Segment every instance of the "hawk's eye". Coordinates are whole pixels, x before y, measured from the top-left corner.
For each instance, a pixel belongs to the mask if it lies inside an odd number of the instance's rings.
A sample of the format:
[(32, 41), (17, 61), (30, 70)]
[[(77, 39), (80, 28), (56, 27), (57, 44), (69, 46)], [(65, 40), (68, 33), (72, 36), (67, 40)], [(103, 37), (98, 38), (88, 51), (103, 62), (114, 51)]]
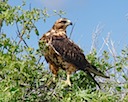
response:
[(61, 23), (66, 23), (68, 21), (61, 21)]

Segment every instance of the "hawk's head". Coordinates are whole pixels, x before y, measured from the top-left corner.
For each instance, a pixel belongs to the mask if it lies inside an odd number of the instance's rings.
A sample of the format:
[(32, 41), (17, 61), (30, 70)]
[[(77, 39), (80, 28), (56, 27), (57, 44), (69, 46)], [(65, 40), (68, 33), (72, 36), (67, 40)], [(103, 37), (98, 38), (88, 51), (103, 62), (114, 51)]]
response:
[(66, 18), (61, 18), (57, 20), (53, 26), (53, 29), (56, 30), (66, 30), (66, 27), (73, 24), (72, 23), (72, 22)]

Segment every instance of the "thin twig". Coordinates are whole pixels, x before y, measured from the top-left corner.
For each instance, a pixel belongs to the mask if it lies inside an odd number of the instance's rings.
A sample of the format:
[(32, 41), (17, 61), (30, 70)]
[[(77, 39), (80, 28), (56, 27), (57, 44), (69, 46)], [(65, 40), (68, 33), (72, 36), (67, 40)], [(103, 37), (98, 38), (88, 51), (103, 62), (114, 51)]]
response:
[[(99, 50), (98, 54), (97, 55), (98, 57), (99, 55), (103, 49), (105, 45), (105, 42), (103, 42), (103, 43), (100, 49)], [(107, 42), (108, 42), (110, 35), (110, 34), (109, 32), (105, 40)], [(104, 40), (104, 38), (102, 39)]]
[(0, 35), (2, 33), (2, 29), (3, 21), (4, 20), (0, 19)]
[[(112, 40), (110, 40), (110, 44), (109, 45), (109, 40), (107, 40), (109, 39), (105, 40), (103, 38), (104, 42), (108, 48), (109, 51), (112, 55), (116, 63), (116, 53), (114, 45)], [(110, 46), (111, 43), (111, 48)]]
[(28, 47), (29, 47), (25, 40), (23, 39), (23, 35), (25, 34), (21, 34), (17, 23), (16, 24), (17, 29), (18, 33), (18, 36), (20, 39), (18, 43), (18, 46), (21, 42), (22, 41), (23, 41), (27, 48)]
[(42, 56), (39, 56), (39, 58), (37, 62), (37, 66), (38, 65), (40, 61)]
[(111, 42), (112, 49), (113, 55), (116, 61), (116, 59), (117, 53), (115, 49), (114, 43), (111, 39), (110, 43)]
[(92, 34), (92, 42), (91, 51), (92, 53), (93, 49), (96, 49), (96, 43), (98, 42), (98, 38), (101, 33), (104, 26), (102, 26), (99, 24), (98, 24)]
[(71, 38), (72, 33), (74, 29), (75, 25), (78, 20), (77, 18), (73, 25), (70, 33), (69, 38)]
[(31, 12), (31, 2), (29, 5), (29, 9)]

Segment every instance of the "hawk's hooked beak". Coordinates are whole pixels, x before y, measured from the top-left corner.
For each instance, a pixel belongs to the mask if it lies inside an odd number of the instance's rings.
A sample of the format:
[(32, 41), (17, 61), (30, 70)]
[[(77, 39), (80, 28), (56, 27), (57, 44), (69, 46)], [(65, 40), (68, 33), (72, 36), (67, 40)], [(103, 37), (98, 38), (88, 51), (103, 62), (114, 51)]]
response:
[(67, 20), (67, 25), (73, 25), (73, 23), (69, 20)]
[(72, 21), (70, 24), (71, 25), (73, 25)]

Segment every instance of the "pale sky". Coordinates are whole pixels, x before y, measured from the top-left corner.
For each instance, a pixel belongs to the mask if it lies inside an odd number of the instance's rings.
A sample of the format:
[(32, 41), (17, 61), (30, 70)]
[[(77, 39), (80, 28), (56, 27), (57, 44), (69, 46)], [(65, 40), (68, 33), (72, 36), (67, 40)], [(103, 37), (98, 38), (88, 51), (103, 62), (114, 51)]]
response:
[[(95, 30), (98, 24), (101, 29), (101, 32), (98, 38), (98, 43), (97, 41), (96, 45), (99, 51), (103, 43), (103, 37), (104, 39), (107, 37), (108, 33), (110, 33), (110, 37), (114, 43), (114, 45), (117, 50), (117, 52), (121, 52), (120, 51), (124, 46), (128, 45), (128, 21), (126, 16), (128, 13), (128, 0), (109, 0), (105, 1), (101, 0), (56, 0), (26, 0), (27, 2), (27, 4), (25, 8), (23, 9), (28, 9), (31, 2), (31, 8), (38, 8), (42, 9), (47, 8), (50, 13), (53, 11), (51, 10), (62, 10), (66, 12), (66, 14), (62, 16), (69, 19), (74, 23), (76, 22), (76, 23), (71, 39), (76, 43), (84, 50), (86, 54), (90, 51), (92, 43), (92, 34)], [(59, 17), (57, 16), (51, 16), (51, 17), (47, 19), (46, 23), (42, 22), (38, 22), (37, 25), (38, 29), (40, 33), (41, 34), (39, 38), (35, 38), (35, 36), (33, 36), (31, 41), (29, 41), (31, 46), (37, 48), (38, 48), (38, 39), (52, 27), (54, 23)], [(22, 1), (18, 0), (9, 0), (9, 4), (13, 5), (20, 5)], [(68, 36), (70, 32), (72, 27), (70, 25), (67, 30)], [(12, 28), (10, 32), (15, 32), (16, 31)], [(13, 35), (8, 35), (13, 37), (15, 35), (11, 34)], [(105, 46), (104, 49), (107, 49), (107, 46)]]

